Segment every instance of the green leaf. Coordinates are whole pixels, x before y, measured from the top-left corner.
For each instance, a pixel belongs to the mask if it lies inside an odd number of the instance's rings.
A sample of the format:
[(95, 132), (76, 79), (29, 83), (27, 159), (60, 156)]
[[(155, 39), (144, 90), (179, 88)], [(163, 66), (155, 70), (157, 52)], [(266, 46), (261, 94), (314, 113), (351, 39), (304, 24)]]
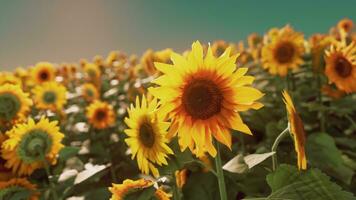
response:
[(80, 149), (77, 147), (65, 146), (67, 147), (62, 148), (62, 149), (59, 153), (59, 158), (64, 161), (72, 157), (76, 156)]
[(327, 134), (323, 133), (315, 133), (317, 134), (312, 134), (308, 137), (307, 142), (306, 148), (307, 152), (307, 158), (310, 163), (314, 166), (320, 168), (321, 170), (343, 182), (350, 184), (352, 177), (354, 173), (353, 170), (346, 166), (343, 161), (341, 153), (336, 146), (333, 138)]
[(330, 181), (330, 178), (317, 169), (311, 169), (307, 171), (298, 171), (296, 167), (289, 165), (283, 164), (274, 172), (270, 173), (267, 177), (267, 181), (273, 192), (267, 197), (261, 199), (270, 200), (282, 199), (295, 200), (356, 200), (356, 198), (350, 193), (342, 190), (340, 186)]
[[(218, 184), (216, 176), (211, 173), (209, 173), (193, 172), (189, 177), (185, 185), (183, 186), (183, 190), (184, 200), (215, 200), (220, 199), (219, 190)], [(236, 184), (230, 179), (229, 178), (225, 172), (225, 179), (228, 199), (234, 199), (236, 196), (237, 192), (236, 188)]]

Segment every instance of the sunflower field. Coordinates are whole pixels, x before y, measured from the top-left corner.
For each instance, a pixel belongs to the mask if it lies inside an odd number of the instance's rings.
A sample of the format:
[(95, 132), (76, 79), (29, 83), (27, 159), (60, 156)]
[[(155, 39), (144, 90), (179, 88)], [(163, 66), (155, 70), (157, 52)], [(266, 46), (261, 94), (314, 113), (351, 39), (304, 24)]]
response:
[(117, 51), (110, 52), (107, 57), (97, 55), (91, 60), (82, 59), (77, 63), (60, 63), (39, 62), (29, 67), (0, 72), (0, 200), (96, 200), (100, 199), (123, 200), (278, 200), (356, 200), (356, 34), (352, 20), (345, 18), (330, 29), (329, 33), (317, 33), (308, 38), (290, 25), (270, 29), (263, 36), (253, 32), (243, 41), (236, 42), (216, 41), (209, 43), (195, 42), (182, 53), (169, 48), (160, 51), (148, 50), (140, 57)]

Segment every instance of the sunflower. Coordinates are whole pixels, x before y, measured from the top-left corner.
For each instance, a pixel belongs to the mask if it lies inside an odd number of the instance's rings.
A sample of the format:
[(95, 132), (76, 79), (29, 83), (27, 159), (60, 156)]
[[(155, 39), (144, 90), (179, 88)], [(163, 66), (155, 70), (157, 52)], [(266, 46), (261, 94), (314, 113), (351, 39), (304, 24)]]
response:
[(159, 200), (170, 200), (171, 195), (167, 193), (162, 189), (164, 188), (159, 187), (161, 188), (156, 189), (155, 193), (155, 197)]
[(100, 67), (99, 69), (98, 65), (91, 63), (85, 63), (84, 66), (84, 70), (88, 78), (92, 80), (98, 80), (100, 78), (101, 74)]
[(235, 62), (238, 55), (230, 56), (230, 48), (227, 49), (223, 55), (218, 58), (214, 57), (210, 46), (205, 58), (203, 58), (203, 47), (198, 41), (192, 44), (192, 51), (185, 57), (175, 53), (171, 56), (173, 63), (172, 65), (160, 63), (156, 63), (156, 68), (164, 74), (153, 81), (160, 86), (148, 88), (150, 93), (161, 100), (162, 104), (160, 108), (160, 113), (168, 113), (168, 117), (172, 119), (172, 125), (170, 128), (168, 138), (171, 138), (178, 133), (178, 140), (182, 151), (188, 147), (198, 155), (202, 155), (207, 150), (214, 158), (217, 152), (212, 143), (213, 137), (231, 149), (231, 135), (229, 131), (230, 128), (240, 131), (247, 134), (252, 134), (247, 125), (243, 123), (238, 111), (245, 111), (249, 109), (258, 109), (263, 106), (260, 102), (254, 102), (264, 96), (259, 90), (246, 86), (253, 82), (254, 77), (245, 75), (247, 68), (236, 68)]
[[(0, 181), (6, 181), (10, 179), (14, 176), (11, 172), (12, 171), (4, 166), (5, 162), (6, 161), (1, 158), (3, 157), (0, 157)], [(0, 149), (2, 144), (7, 138), (6, 135), (1, 133), (0, 131)]]
[(157, 111), (158, 104), (156, 99), (149, 101), (146, 100), (145, 96), (143, 96), (141, 104), (140, 104), (138, 96), (136, 99), (136, 103), (135, 107), (131, 104), (130, 110), (128, 108), (128, 113), (129, 117), (125, 118), (125, 122), (129, 128), (124, 131), (129, 136), (125, 141), (130, 148), (132, 153), (132, 158), (133, 160), (137, 154), (137, 160), (139, 169), (145, 174), (149, 174), (150, 170), (154, 176), (157, 177), (160, 175), (157, 169), (154, 164), (163, 165), (161, 164), (167, 165), (167, 160), (168, 154), (173, 154), (173, 151), (167, 146), (168, 140), (166, 137), (166, 132), (169, 127), (170, 123), (169, 122), (165, 122), (163, 116), (157, 114), (156, 109)]
[(36, 86), (32, 91), (34, 95), (34, 101), (37, 108), (42, 109), (48, 109), (53, 111), (57, 111), (61, 110), (66, 103), (67, 102), (66, 95), (67, 92), (65, 87), (62, 85), (55, 82), (47, 82), (43, 84)]
[(115, 114), (113, 109), (112, 106), (105, 102), (102, 102), (98, 100), (96, 100), (88, 106), (87, 109), (86, 115), (90, 124), (94, 126), (95, 128), (99, 129), (103, 129), (113, 125), (115, 122)]
[(27, 179), (23, 178), (13, 178), (12, 180), (0, 182), (0, 199), (4, 200), (8, 200), (15, 199), (15, 195), (18, 193), (22, 193), (26, 192), (27, 193), (26, 197), (23, 197), (23, 199), (34, 200), (38, 200), (39, 198), (39, 194), (36, 190), (36, 185), (30, 183)]
[(29, 119), (27, 123), (18, 124), (12, 129), (6, 132), (8, 138), (2, 145), (2, 157), (6, 160), (5, 167), (11, 168), (13, 172), (21, 176), (24, 175), (29, 175), (36, 169), (44, 167), (43, 158), (51, 165), (55, 165), (58, 152), (63, 148), (61, 141), (64, 136), (60, 131), (56, 121), (51, 122), (45, 118), (41, 118), (39, 122), (35, 123), (33, 119)]
[(50, 81), (54, 81), (55, 77), (55, 70), (54, 66), (50, 63), (46, 62), (40, 62), (36, 64), (36, 65), (31, 71), (32, 81), (33, 79), (34, 83), (39, 84)]
[(169, 63), (171, 53), (173, 52), (172, 49), (166, 49), (159, 51), (154, 52), (152, 49), (148, 49), (143, 55), (141, 59), (141, 64), (143, 68), (148, 75), (155, 75), (157, 72), (156, 68), (154, 66), (154, 62), (158, 62)]
[(325, 35), (320, 34), (316, 34), (312, 36), (309, 41), (311, 47), (312, 63), (313, 70), (316, 72), (319, 72), (324, 69), (325, 65), (325, 62), (324, 57), (325, 51), (334, 41), (333, 37)]
[(346, 46), (340, 43), (336, 43), (336, 45), (331, 46), (330, 50), (326, 51), (325, 62), (326, 60), (326, 66), (325, 73), (329, 80), (329, 82), (335, 83), (337, 88), (348, 93), (355, 92), (356, 90), (356, 43), (354, 42)]
[(262, 59), (263, 67), (269, 71), (273, 75), (279, 74), (281, 76), (286, 76), (289, 69), (297, 69), (304, 62), (302, 57), (305, 51), (304, 46), (304, 38), (302, 33), (295, 32), (290, 26), (286, 26), (280, 30), (277, 35), (272, 37), (270, 43), (264, 46), (262, 50)]
[(153, 182), (149, 180), (141, 179), (134, 181), (135, 180), (125, 179), (122, 184), (112, 184), (112, 187), (109, 187), (109, 190), (112, 194), (112, 196), (110, 200), (124, 200), (125, 196), (132, 192), (134, 192), (138, 190), (141, 190), (145, 188), (151, 187), (153, 184)]
[(348, 33), (352, 31), (354, 27), (354, 24), (352, 20), (347, 18), (343, 18), (345, 19), (340, 20), (337, 25), (337, 28), (340, 30), (345, 31), (343, 32)]
[(298, 168), (301, 169), (305, 170), (307, 166), (307, 163), (304, 146), (305, 148), (305, 135), (304, 126), (302, 121), (295, 108), (292, 100), (289, 94), (285, 91), (282, 92), (284, 98), (283, 100), (286, 106), (286, 107), (288, 114), (288, 118), (290, 125), (290, 132), (293, 136), (295, 145), (295, 151), (297, 152), (298, 164)]
[(30, 106), (32, 105), (32, 102), (27, 93), (24, 93), (19, 85), (7, 84), (5, 84), (0, 86), (0, 121), (22, 120), (30, 110)]
[(222, 40), (217, 40), (219, 41), (215, 41), (212, 45), (211, 48), (214, 56), (221, 56), (229, 46), (230, 48), (231, 46), (232, 50), (231, 54), (233, 54), (236, 49), (234, 45), (232, 44), (228, 44), (226, 41)]
[(82, 85), (81, 89), (81, 93), (83, 97), (86, 101), (92, 102), (93, 101), (99, 99), (99, 93), (97, 89), (93, 84), (89, 83), (86, 83)]
[(5, 72), (0, 72), (0, 85), (6, 84), (7, 83), (17, 85), (21, 85), (22, 83), (21, 79), (15, 76), (14, 74)]

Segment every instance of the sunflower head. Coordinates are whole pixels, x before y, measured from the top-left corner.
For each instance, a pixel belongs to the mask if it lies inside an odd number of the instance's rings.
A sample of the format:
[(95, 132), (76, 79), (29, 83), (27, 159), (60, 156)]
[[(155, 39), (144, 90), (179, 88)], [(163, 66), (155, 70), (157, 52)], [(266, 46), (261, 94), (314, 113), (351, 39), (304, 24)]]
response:
[(41, 84), (45, 82), (52, 81), (54, 81), (55, 77), (55, 70), (54, 66), (50, 63), (46, 62), (40, 62), (36, 64), (36, 66), (31, 70), (32, 80), (37, 84)]
[(19, 124), (12, 129), (6, 132), (8, 138), (2, 145), (2, 156), (6, 161), (5, 166), (12, 169), (13, 172), (21, 176), (24, 175), (30, 175), (34, 170), (42, 167), (45, 158), (52, 165), (56, 163), (57, 154), (63, 147), (61, 141), (64, 136), (59, 130), (58, 123), (56, 120), (51, 122), (45, 118), (41, 118), (39, 122), (35, 123), (33, 119), (29, 119), (27, 123)]
[[(212, 51), (215, 56), (221, 56), (229, 46), (234, 52), (236, 49), (234, 45), (232, 44), (228, 44), (226, 41), (222, 40), (218, 40), (214, 42), (211, 47)], [(232, 51), (231, 54), (233, 53)]]
[(289, 26), (285, 26), (285, 27), (278, 31), (277, 35), (272, 37), (270, 42), (263, 47), (262, 52), (262, 59), (263, 67), (269, 71), (273, 75), (277, 74), (281, 76), (286, 76), (289, 69), (296, 69), (304, 62), (302, 57), (305, 51), (304, 46), (304, 38), (302, 33), (296, 32)]
[(0, 86), (0, 121), (6, 121), (19, 120), (24, 119), (27, 114), (30, 110), (30, 106), (32, 105), (32, 102), (27, 93), (24, 93), (19, 85), (7, 84), (5, 84)]
[(102, 56), (98, 55), (96, 55), (95, 57), (94, 55), (93, 62), (98, 66), (103, 66), (104, 64), (104, 58)]
[(148, 89), (150, 93), (161, 100), (162, 105), (159, 112), (167, 114), (172, 121), (172, 125), (169, 131), (169, 139), (178, 133), (178, 140), (182, 151), (188, 147), (198, 155), (202, 155), (207, 150), (211, 156), (216, 156), (216, 150), (212, 144), (212, 137), (231, 148), (231, 136), (229, 129), (234, 129), (248, 134), (252, 134), (249, 128), (243, 122), (238, 111), (245, 111), (249, 109), (260, 109), (263, 105), (255, 101), (261, 98), (264, 95), (258, 90), (248, 86), (253, 83), (254, 77), (245, 75), (247, 68), (236, 68), (235, 62), (238, 55), (230, 56), (231, 48), (229, 48), (219, 57), (214, 56), (211, 48), (209, 46), (206, 57), (203, 56), (203, 47), (198, 41), (192, 44), (192, 51), (185, 57), (175, 53), (171, 56), (173, 64), (156, 63), (156, 68), (164, 74), (153, 81), (159, 87), (152, 87)]
[(99, 101), (100, 100), (96, 100), (88, 106), (87, 109), (86, 115), (90, 124), (95, 128), (99, 129), (103, 129), (112, 126), (115, 122), (115, 114), (113, 109), (112, 106), (105, 102)]
[(353, 30), (354, 26), (354, 24), (352, 20), (347, 18), (343, 18), (345, 19), (340, 20), (337, 25), (337, 27), (341, 32), (341, 30), (347, 33), (349, 33)]
[(101, 74), (100, 68), (96, 64), (92, 63), (85, 63), (84, 66), (84, 71), (89, 79), (92, 80), (96, 80), (100, 78)]
[(4, 200), (8, 200), (15, 199), (15, 195), (20, 192), (27, 192), (27, 196), (23, 199), (34, 200), (38, 200), (39, 198), (39, 194), (36, 190), (36, 185), (30, 183), (27, 179), (23, 178), (14, 178), (7, 181), (1, 182), (0, 183), (0, 199)]
[(137, 96), (135, 108), (132, 104), (128, 111), (128, 116), (125, 121), (129, 128), (124, 131), (129, 136), (125, 141), (130, 148), (132, 155), (132, 159), (137, 156), (137, 160), (139, 168), (144, 174), (149, 174), (150, 170), (154, 176), (158, 178), (159, 174), (155, 165), (156, 164), (161, 166), (162, 164), (167, 165), (167, 160), (168, 154), (173, 154), (173, 151), (167, 146), (168, 140), (166, 137), (167, 130), (170, 124), (169, 122), (165, 122), (163, 116), (158, 114), (157, 111), (158, 104), (156, 98), (148, 102), (145, 97), (144, 95), (141, 102), (141, 104)]
[(157, 72), (156, 68), (154, 66), (154, 62), (158, 62), (169, 63), (170, 56), (173, 51), (171, 50), (173, 49), (165, 49), (160, 51), (156, 51), (156, 52), (151, 49), (148, 49), (143, 55), (141, 59), (141, 64), (143, 68), (148, 75), (155, 75)]
[(97, 89), (94, 85), (95, 84), (88, 83), (86, 83), (82, 85), (81, 89), (81, 93), (82, 95), (85, 100), (91, 102), (95, 100), (99, 99), (99, 93)]
[(0, 72), (0, 85), (4, 85), (4, 84), (8, 83), (8, 84), (21, 85), (22, 83), (21, 79), (14, 75), (15, 74), (4, 72)]
[(121, 53), (117, 51), (111, 51), (108, 55), (106, 59), (106, 61), (105, 61), (108, 66), (112, 66), (114, 62), (119, 60), (120, 58)]
[(143, 179), (135, 180), (125, 179), (122, 184), (112, 184), (112, 187), (109, 187), (109, 190), (112, 194), (112, 196), (110, 200), (124, 200), (126, 195), (127, 195), (133, 192), (147, 188), (152, 186), (153, 184), (153, 182), (152, 181)]
[(286, 106), (286, 108), (288, 115), (288, 119), (290, 126), (290, 132), (293, 136), (294, 140), (295, 150), (297, 153), (298, 164), (298, 168), (301, 169), (305, 170), (307, 166), (307, 162), (305, 152), (305, 135), (304, 126), (302, 121), (295, 108), (292, 100), (289, 94), (285, 91), (282, 92), (284, 98), (283, 100)]
[(257, 33), (253, 33), (249, 35), (247, 39), (249, 48), (251, 49), (255, 49), (259, 47), (262, 43), (263, 42), (263, 38)]
[(309, 39), (310, 47), (311, 45), (312, 64), (313, 70), (316, 72), (320, 72), (325, 66), (325, 62), (324, 57), (325, 51), (334, 41), (333, 37), (325, 35), (319, 34), (315, 34)]
[(66, 93), (67, 93), (66, 88), (62, 85), (55, 82), (48, 82), (41, 85), (36, 86), (32, 91), (34, 95), (33, 99), (37, 108), (42, 109), (48, 109), (53, 111), (57, 111), (61, 110), (66, 103), (67, 102)]
[(329, 82), (334, 83), (339, 89), (348, 93), (355, 92), (356, 90), (356, 43), (353, 42), (347, 46), (340, 43), (336, 43), (336, 45), (331, 46), (330, 50), (326, 51), (325, 60), (326, 64), (325, 73), (329, 80)]

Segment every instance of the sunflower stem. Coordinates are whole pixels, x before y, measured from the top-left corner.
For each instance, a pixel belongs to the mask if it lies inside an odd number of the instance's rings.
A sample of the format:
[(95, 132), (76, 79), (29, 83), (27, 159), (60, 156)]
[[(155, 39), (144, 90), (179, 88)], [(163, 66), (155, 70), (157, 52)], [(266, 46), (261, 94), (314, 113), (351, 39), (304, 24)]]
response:
[(275, 171), (277, 167), (277, 152), (276, 152), (279, 144), (284, 137), (288, 132), (289, 134), (289, 123), (287, 127), (287, 128), (280, 133), (274, 142), (272, 146), (272, 147), (271, 151), (276, 153), (274, 154), (272, 156), (272, 167), (273, 171)]
[(58, 194), (57, 194), (54, 183), (53, 184), (51, 177), (50, 179), (51, 174), (49, 168), (48, 163), (44, 155), (41, 147), (40, 146), (36, 146), (38, 147), (37, 149), (40, 154), (42, 162), (43, 162), (44, 166), (48, 179), (50, 187), (50, 190), (53, 196), (53, 200), (59, 200)]
[(221, 158), (220, 151), (220, 144), (215, 139), (215, 145), (217, 149), (217, 154), (215, 158), (215, 163), (217, 175), (219, 188), (220, 196), (220, 200), (227, 200), (227, 196), (225, 183), (223, 171)]
[[(317, 78), (318, 95), (318, 99), (320, 106), (323, 106), (322, 95), (321, 86), (322, 82), (321, 84), (321, 79), (319, 74), (316, 74)], [(320, 117), (320, 128), (321, 132), (325, 132), (325, 117), (324, 112), (322, 109), (319, 113)]]

